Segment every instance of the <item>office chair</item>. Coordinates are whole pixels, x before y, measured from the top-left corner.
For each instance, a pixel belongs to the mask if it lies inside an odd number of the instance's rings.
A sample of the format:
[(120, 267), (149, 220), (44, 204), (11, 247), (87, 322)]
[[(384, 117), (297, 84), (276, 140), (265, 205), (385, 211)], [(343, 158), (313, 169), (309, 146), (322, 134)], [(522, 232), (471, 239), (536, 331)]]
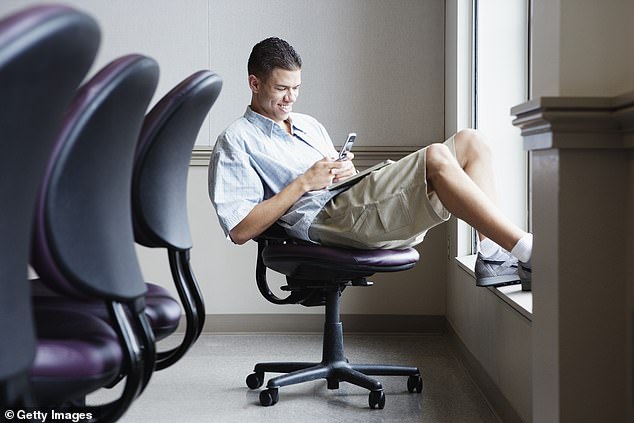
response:
[[(301, 304), (305, 306), (325, 306), (325, 319), (322, 358), (322, 362), (273, 362), (256, 364), (253, 373), (246, 378), (247, 387), (255, 390), (264, 384), (264, 372), (287, 373), (269, 380), (266, 389), (260, 392), (259, 401), (264, 407), (278, 403), (280, 387), (320, 379), (326, 379), (328, 389), (338, 389), (340, 382), (348, 382), (369, 390), (369, 405), (372, 409), (385, 407), (385, 396), (381, 383), (369, 377), (370, 375), (393, 376), (408, 376), (407, 387), (409, 392), (422, 392), (423, 384), (419, 369), (415, 367), (392, 365), (351, 364), (345, 356), (343, 342), (343, 330), (340, 318), (340, 295), (347, 286), (369, 286), (373, 284), (366, 278), (377, 272), (395, 272), (412, 268), (420, 258), (418, 252), (411, 248), (400, 250), (362, 250), (326, 247), (289, 238), (281, 227), (274, 225), (258, 239), (258, 254), (256, 268), (256, 281), (261, 294), (269, 301), (275, 304)], [(282, 299), (271, 291), (266, 279), (267, 267), (286, 276), (287, 285), (281, 288), (290, 294)]]
[[(209, 70), (202, 70), (191, 75), (168, 92), (145, 117), (135, 154), (131, 192), (133, 225), (136, 243), (151, 248), (163, 248), (167, 250), (172, 277), (185, 312), (186, 325), (185, 334), (179, 345), (157, 354), (156, 370), (161, 370), (177, 362), (197, 339), (203, 329), (205, 313), (203, 297), (189, 262), (189, 254), (192, 244), (188, 221), (186, 188), (191, 152), (202, 123), (219, 94), (222, 84), (221, 78)], [(147, 282), (146, 305), (145, 311), (156, 340), (162, 340), (175, 331), (181, 318), (181, 308), (164, 287)], [(107, 320), (109, 316), (101, 303), (86, 303), (62, 296), (36, 281), (34, 285), (35, 301), (37, 306), (79, 309)]]
[[(85, 320), (98, 331), (107, 349), (79, 350), (87, 356), (84, 362), (69, 366), (63, 357), (36, 356), (31, 378), (34, 394), (40, 405), (55, 406), (70, 404), (97, 416), (99, 421), (116, 421), (125, 411), (148, 383), (153, 372), (156, 353), (153, 334), (144, 312), (146, 288), (136, 254), (132, 224), (130, 192), (134, 154), (145, 112), (158, 82), (158, 66), (154, 60), (140, 55), (128, 55), (112, 61), (81, 87), (67, 113), (40, 186), (33, 222), (32, 264), (44, 285), (61, 294), (72, 297), (76, 304), (103, 302), (111, 318), (108, 322), (88, 312), (79, 310), (77, 314), (85, 314), (85, 318), (72, 323), (82, 326)], [(36, 304), (38, 336), (57, 342), (64, 340), (58, 330), (72, 322), (64, 314), (67, 310), (53, 305)], [(110, 386), (125, 376), (125, 382), (119, 397), (111, 402), (96, 406), (83, 406), (84, 396), (97, 387)], [(110, 342), (111, 336), (97, 326), (114, 328), (116, 343)]]
[(36, 197), (37, 188), (65, 110), (95, 58), (100, 38), (99, 28), (92, 18), (71, 8), (51, 5), (28, 8), (0, 20), (0, 161), (0, 331), (2, 338), (0, 345), (0, 408), (8, 409), (32, 405), (30, 398), (29, 375), (37, 347), (26, 272), (30, 247), (32, 215)]
[[(132, 210), (135, 238), (138, 244), (151, 248), (166, 248), (173, 280), (185, 312), (186, 326), (184, 337), (179, 345), (169, 350), (158, 352), (156, 370), (166, 368), (180, 359), (199, 336), (203, 328), (205, 317), (204, 300), (189, 261), (192, 241), (188, 223), (187, 198), (187, 181), (192, 150), (203, 121), (219, 95), (222, 87), (222, 79), (212, 71), (202, 70), (189, 76), (166, 94), (146, 116), (136, 151), (132, 185)], [(156, 300), (156, 295), (149, 291), (147, 301)], [(148, 289), (152, 289), (153, 284), (148, 284)], [(178, 319), (173, 323), (178, 324)]]

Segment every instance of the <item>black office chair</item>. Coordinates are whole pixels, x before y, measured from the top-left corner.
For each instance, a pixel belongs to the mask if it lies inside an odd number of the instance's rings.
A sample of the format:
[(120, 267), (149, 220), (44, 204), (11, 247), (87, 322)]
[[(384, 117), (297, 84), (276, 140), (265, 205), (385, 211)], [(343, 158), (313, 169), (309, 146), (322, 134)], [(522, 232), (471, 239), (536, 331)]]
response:
[[(179, 360), (196, 340), (202, 331), (205, 319), (204, 299), (190, 264), (190, 251), (193, 245), (188, 222), (187, 197), (187, 183), (191, 153), (202, 123), (221, 91), (222, 81), (219, 76), (209, 70), (201, 70), (191, 75), (176, 86), (161, 99), (146, 116), (136, 151), (132, 185), (132, 210), (136, 243), (147, 247), (166, 249), (173, 280), (185, 313), (186, 323), (185, 334), (180, 344), (169, 350), (159, 352), (156, 365), (157, 370), (165, 368)], [(156, 294), (150, 291), (146, 297), (148, 301), (156, 301)], [(158, 289), (152, 284), (148, 284), (149, 289)], [(153, 306), (149, 305), (147, 310), (153, 310)]]
[(99, 45), (100, 33), (97, 23), (89, 16), (67, 7), (46, 5), (29, 8), (0, 19), (0, 272), (0, 409), (15, 409), (34, 405), (30, 394), (30, 373), (37, 347), (26, 271), (29, 257), (32, 216), (38, 186), (57, 131), (61, 124), (64, 112), (94, 60)]
[[(395, 272), (412, 268), (420, 258), (418, 252), (411, 248), (399, 250), (362, 250), (326, 247), (289, 238), (281, 227), (275, 225), (258, 239), (258, 255), (256, 269), (256, 279), (259, 290), (266, 299), (275, 304), (301, 304), (305, 306), (325, 306), (325, 319), (322, 358), (322, 362), (281, 362), (259, 363), (255, 365), (254, 372), (247, 377), (246, 382), (249, 388), (256, 389), (264, 384), (264, 372), (288, 373), (268, 380), (267, 389), (260, 392), (260, 403), (266, 407), (278, 402), (280, 387), (320, 379), (326, 379), (328, 389), (338, 389), (340, 382), (347, 382), (369, 389), (369, 407), (383, 409), (385, 402), (385, 395), (381, 383), (367, 376), (371, 375), (390, 376), (408, 376), (407, 387), (409, 392), (422, 392), (423, 382), (418, 368), (396, 365), (350, 364), (344, 353), (342, 324), (340, 320), (340, 295), (347, 286), (368, 286), (373, 285), (366, 278), (377, 272)], [(285, 275), (288, 284), (281, 289), (291, 292), (286, 298), (280, 298), (271, 291), (266, 278), (267, 268)]]
[[(157, 354), (156, 370), (161, 370), (177, 362), (198, 338), (203, 329), (205, 314), (203, 297), (189, 262), (189, 254), (192, 244), (188, 223), (187, 202), (187, 180), (192, 149), (203, 121), (220, 93), (222, 82), (219, 76), (208, 70), (202, 70), (190, 75), (166, 94), (145, 117), (135, 154), (131, 190), (132, 215), (135, 239), (138, 244), (153, 248), (163, 248), (167, 250), (173, 280), (185, 312), (186, 324), (185, 335), (177, 346)], [(163, 340), (177, 329), (181, 316), (181, 308), (164, 287), (147, 282), (146, 304), (145, 311), (156, 340)], [(37, 307), (80, 310), (108, 320), (107, 310), (101, 303), (80, 301), (60, 295), (36, 279), (33, 283), (34, 301)]]
[[(130, 195), (134, 153), (146, 109), (156, 87), (158, 79), (158, 66), (154, 60), (140, 55), (128, 55), (112, 61), (81, 87), (67, 113), (41, 184), (33, 223), (32, 264), (44, 284), (59, 294), (71, 297), (77, 305), (103, 303), (111, 319), (107, 321), (92, 314), (89, 307), (69, 317), (67, 309), (48, 304), (36, 304), (38, 337), (48, 342), (63, 342), (65, 335), (58, 332), (71, 323), (80, 329), (86, 327), (95, 331), (102, 344), (99, 349), (88, 344), (78, 352), (79, 361), (73, 365), (68, 365), (68, 358), (53, 348), (51, 356), (37, 356), (32, 371), (31, 380), (36, 399), (40, 405), (55, 406), (70, 404), (96, 416), (98, 421), (116, 421), (127, 409), (148, 383), (153, 372), (156, 353), (153, 334), (145, 314), (145, 300), (146, 288), (136, 254), (133, 232)], [(119, 398), (106, 404), (83, 407), (84, 395), (99, 387), (110, 386), (122, 378), (126, 379)]]

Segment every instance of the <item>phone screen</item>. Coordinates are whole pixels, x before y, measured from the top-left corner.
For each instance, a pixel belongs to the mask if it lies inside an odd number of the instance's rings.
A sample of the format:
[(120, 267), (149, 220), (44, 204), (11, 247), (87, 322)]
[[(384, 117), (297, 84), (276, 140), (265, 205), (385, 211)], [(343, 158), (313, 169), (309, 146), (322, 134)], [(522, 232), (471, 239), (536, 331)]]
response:
[(347, 137), (346, 141), (343, 145), (339, 153), (338, 159), (336, 160), (345, 160), (347, 157), (347, 153), (351, 150), (352, 146), (355, 141), (356, 137), (356, 133), (350, 133)]

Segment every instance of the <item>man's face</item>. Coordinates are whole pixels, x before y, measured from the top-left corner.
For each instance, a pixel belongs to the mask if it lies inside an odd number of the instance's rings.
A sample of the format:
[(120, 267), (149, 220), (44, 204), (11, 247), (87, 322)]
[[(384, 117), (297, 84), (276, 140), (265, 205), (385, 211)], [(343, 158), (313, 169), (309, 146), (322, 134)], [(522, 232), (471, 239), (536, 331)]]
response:
[(288, 119), (293, 104), (296, 100), (299, 93), (299, 89), (301, 82), (301, 70), (287, 70), (279, 68), (275, 68), (265, 81), (253, 75), (249, 75), (249, 85), (252, 91), (252, 95), (251, 108), (256, 112), (271, 119), (279, 124), (283, 126), (283, 122)]

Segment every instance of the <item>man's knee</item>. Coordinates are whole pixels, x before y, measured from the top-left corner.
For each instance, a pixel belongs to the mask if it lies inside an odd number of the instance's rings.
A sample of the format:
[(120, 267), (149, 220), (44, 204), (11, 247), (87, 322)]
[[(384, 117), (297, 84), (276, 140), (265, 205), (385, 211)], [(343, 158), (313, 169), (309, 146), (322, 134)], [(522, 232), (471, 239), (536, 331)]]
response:
[(463, 129), (456, 133), (454, 137), (454, 143), (459, 161), (464, 164), (477, 158), (490, 157), (491, 153), (491, 149), (480, 131), (473, 129)]
[(439, 143), (429, 145), (426, 149), (425, 156), (428, 179), (432, 177), (448, 167), (455, 164), (455, 159), (450, 149), (446, 145)]

